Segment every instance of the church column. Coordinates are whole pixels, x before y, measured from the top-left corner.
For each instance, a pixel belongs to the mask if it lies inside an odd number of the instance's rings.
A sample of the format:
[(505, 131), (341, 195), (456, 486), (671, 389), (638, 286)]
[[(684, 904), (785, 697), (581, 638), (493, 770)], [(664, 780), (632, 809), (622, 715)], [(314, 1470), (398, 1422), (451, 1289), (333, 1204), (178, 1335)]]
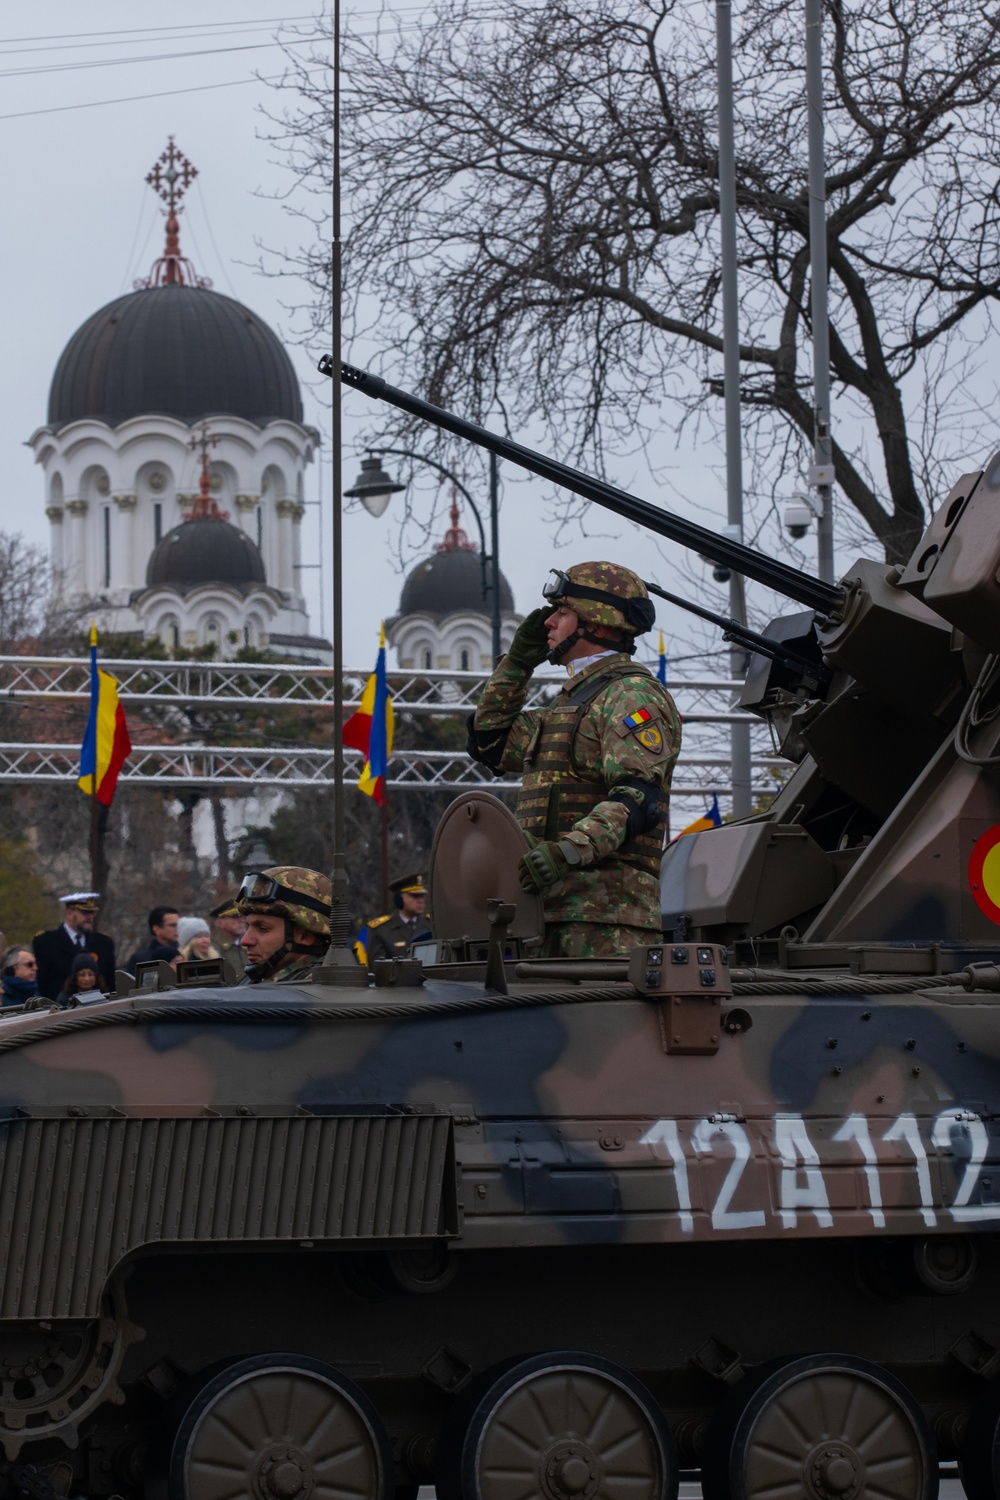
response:
[(88, 510), (88, 501), (82, 497), (66, 501), (65, 508), (71, 519), (65, 556), (65, 571), (67, 587), (70, 592), (96, 592), (90, 585), (87, 566), (87, 550), (86, 521)]
[(298, 507), (295, 501), (289, 498), (283, 498), (276, 501), (275, 510), (278, 520), (278, 545), (277, 549), (278, 565), (277, 587), (282, 591), (288, 593), (293, 592), (296, 586), (293, 573), (294, 550), (293, 524)]
[(139, 586), (142, 580), (137, 574), (135, 563), (134, 518), (138, 496), (134, 493), (115, 493), (112, 497), (120, 518), (116, 527), (118, 546), (112, 545), (112, 585), (119, 588), (134, 588)]
[(259, 529), (255, 513), (259, 505), (260, 496), (252, 493), (238, 493), (235, 497), (235, 503), (239, 516), (239, 527), (259, 546)]
[(62, 505), (52, 505), (47, 508), (46, 513), (50, 523), (50, 557), (55, 593), (60, 594), (63, 588), (63, 576), (64, 560), (63, 556), (64, 512)]
[(293, 543), (292, 562), (292, 589), (297, 595), (301, 595), (303, 591), (303, 584), (300, 567), (301, 559), (302, 533), (302, 522), (305, 512), (305, 506), (300, 502), (296, 502), (293, 518), (292, 539)]

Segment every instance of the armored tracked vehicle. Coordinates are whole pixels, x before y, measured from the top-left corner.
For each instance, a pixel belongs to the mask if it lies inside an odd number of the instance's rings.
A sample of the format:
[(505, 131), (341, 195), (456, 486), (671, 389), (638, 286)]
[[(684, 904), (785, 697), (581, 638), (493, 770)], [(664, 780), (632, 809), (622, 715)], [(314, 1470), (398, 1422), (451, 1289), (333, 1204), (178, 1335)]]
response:
[(451, 807), (435, 842), (431, 895), (441, 941), (419, 961), (385, 961), (369, 989), (332, 964), (308, 984), (217, 987), (175, 976), (69, 1011), (0, 1018), (0, 1495), (135, 1500), (401, 1500), (433, 1481), (442, 1500), (659, 1500), (676, 1495), (680, 1473), (700, 1471), (707, 1500), (931, 1500), (942, 1462), (959, 1460), (971, 1500), (1000, 1496), (1000, 698), (1000, 462), (958, 481), (905, 570), (862, 561), (836, 587), (817, 582), (345, 368), (344, 378), (782, 589), (807, 608), (759, 636), (743, 701), (766, 718), (796, 770), (767, 814), (670, 844), (663, 862), (664, 940), (617, 962), (534, 960), (542, 913), (515, 882), (521, 832), (499, 799), (472, 792)]

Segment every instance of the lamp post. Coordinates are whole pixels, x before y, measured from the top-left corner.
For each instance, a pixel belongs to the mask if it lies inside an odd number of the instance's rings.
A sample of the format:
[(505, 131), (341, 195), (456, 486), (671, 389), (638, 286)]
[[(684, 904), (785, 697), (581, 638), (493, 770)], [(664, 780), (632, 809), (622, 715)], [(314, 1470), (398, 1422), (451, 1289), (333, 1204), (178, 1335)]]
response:
[(491, 600), (492, 657), (495, 663), (501, 653), (501, 631), (500, 582), (498, 550), (498, 464), (495, 455), (490, 454), (490, 512), (492, 549), (487, 551), (485, 530), (479, 509), (465, 485), (448, 469), (436, 460), (413, 450), (387, 447), (370, 450), (369, 456), (361, 461), (361, 471), (353, 486), (343, 492), (346, 496), (359, 499), (368, 512), (377, 518), (385, 512), (393, 494), (406, 490), (406, 485), (395, 482), (382, 466), (382, 455), (399, 456), (428, 465), (453, 484), (466, 501), (475, 519), (479, 534), (483, 601)]

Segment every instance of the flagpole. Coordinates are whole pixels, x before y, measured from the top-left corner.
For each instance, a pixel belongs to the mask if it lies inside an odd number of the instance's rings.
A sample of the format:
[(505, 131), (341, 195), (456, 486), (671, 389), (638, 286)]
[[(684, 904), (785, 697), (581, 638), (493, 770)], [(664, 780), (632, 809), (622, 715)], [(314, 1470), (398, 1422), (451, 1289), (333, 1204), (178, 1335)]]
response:
[[(91, 796), (90, 839), (91, 891), (99, 892), (99, 823), (98, 818), (99, 806), (96, 796), (96, 791), (92, 790)], [(92, 777), (92, 786), (96, 778)]]
[(383, 781), (383, 794), (380, 812), (381, 822), (381, 889), (382, 911), (389, 912), (389, 851), (388, 828), (388, 810), (389, 798), (387, 789)]

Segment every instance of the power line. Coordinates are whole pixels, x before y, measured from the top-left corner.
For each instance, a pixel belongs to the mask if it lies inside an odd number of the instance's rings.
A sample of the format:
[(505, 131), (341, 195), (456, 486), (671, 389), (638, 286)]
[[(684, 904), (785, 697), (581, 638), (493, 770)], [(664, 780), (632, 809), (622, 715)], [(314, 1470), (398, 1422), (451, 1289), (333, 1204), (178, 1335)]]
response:
[(56, 43), (84, 38), (109, 38), (120, 37), (124, 40), (133, 36), (148, 35), (153, 32), (162, 33), (186, 32), (192, 35), (212, 27), (234, 29), (273, 24), (290, 24), (318, 19), (314, 14), (292, 17), (257, 17), (231, 22), (216, 21), (203, 23), (184, 23), (173, 26), (163, 25), (141, 28), (120, 28), (104, 31), (91, 31), (72, 33), (39, 34), (33, 36), (0, 38), (0, 47), (31, 42)]
[[(265, 28), (270, 25), (289, 26), (322, 20), (321, 16), (311, 13), (294, 16), (258, 17), (229, 22), (219, 21), (139, 28), (121, 28), (105, 31), (41, 34), (23, 37), (0, 37), (0, 49), (38, 42), (38, 47), (25, 46), (23, 51), (65, 50), (102, 45), (126, 45), (135, 37), (147, 36), (151, 39), (177, 40), (176, 32), (192, 39), (239, 34)], [(390, 19), (397, 15), (426, 11), (425, 3), (386, 8), (382, 6), (351, 8), (350, 17), (378, 16)], [(80, 41), (79, 38), (98, 38), (96, 41)]]
[(22, 68), (0, 69), (0, 78), (23, 77), (107, 67), (192, 58), (267, 49), (280, 45), (276, 40), (265, 43), (247, 44), (231, 47), (145, 55), (121, 58), (97, 59), (73, 62), (51, 64)]
[(270, 83), (279, 81), (282, 75), (267, 76), (255, 75), (250, 77), (224, 82), (137, 95), (91, 101), (77, 104), (57, 106), (34, 110), (0, 114), (0, 120), (17, 119), (54, 113), (80, 110), (128, 102), (134, 102), (225, 88), (253, 83)]

